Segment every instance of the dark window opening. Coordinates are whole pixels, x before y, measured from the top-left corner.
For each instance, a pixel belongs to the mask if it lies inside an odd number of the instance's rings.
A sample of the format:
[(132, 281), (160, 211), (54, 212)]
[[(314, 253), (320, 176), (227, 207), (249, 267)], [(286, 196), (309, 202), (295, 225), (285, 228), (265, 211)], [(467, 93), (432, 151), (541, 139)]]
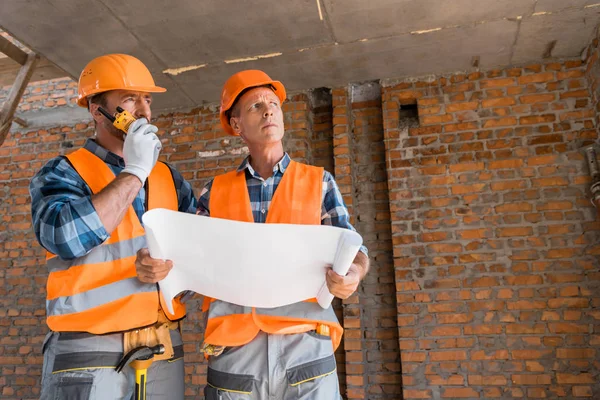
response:
[(400, 118), (417, 118), (418, 120), (418, 108), (417, 103), (413, 103), (411, 104), (404, 104), (400, 106), (399, 115)]

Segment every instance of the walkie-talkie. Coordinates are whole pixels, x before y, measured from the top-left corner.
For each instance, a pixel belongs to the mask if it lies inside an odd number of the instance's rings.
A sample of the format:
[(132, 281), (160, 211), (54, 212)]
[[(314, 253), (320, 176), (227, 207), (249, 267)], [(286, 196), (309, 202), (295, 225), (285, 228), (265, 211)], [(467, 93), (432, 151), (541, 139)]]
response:
[(101, 107), (98, 107), (98, 109), (105, 117), (111, 121), (114, 126), (122, 131), (127, 134), (129, 128), (132, 122), (134, 122), (136, 119), (132, 114), (118, 106), (116, 108), (117, 112), (114, 116), (109, 113)]

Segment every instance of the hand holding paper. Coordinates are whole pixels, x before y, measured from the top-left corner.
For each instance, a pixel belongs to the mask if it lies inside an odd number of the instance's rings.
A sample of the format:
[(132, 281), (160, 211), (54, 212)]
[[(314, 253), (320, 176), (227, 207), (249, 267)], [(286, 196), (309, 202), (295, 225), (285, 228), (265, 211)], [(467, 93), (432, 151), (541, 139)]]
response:
[(150, 255), (154, 258), (173, 260), (173, 268), (159, 285), (169, 307), (173, 298), (183, 291), (191, 290), (204, 295), (243, 306), (272, 308), (290, 304), (316, 297), (322, 307), (327, 308), (333, 298), (326, 285), (326, 271), (329, 264), (340, 275), (346, 274), (362, 243), (362, 237), (356, 232), (331, 226), (276, 224), (257, 224), (204, 217), (160, 209), (155, 209), (144, 214), (143, 218)]

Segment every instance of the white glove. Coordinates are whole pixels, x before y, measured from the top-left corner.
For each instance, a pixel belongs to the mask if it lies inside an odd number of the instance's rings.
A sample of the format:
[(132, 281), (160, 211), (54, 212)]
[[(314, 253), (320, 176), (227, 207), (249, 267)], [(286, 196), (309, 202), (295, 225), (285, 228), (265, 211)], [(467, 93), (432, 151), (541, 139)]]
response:
[(133, 122), (128, 130), (124, 143), (123, 152), (125, 167), (122, 172), (134, 175), (144, 184), (146, 180), (157, 161), (162, 145), (155, 133), (159, 130), (157, 127), (151, 124), (144, 118), (140, 118)]

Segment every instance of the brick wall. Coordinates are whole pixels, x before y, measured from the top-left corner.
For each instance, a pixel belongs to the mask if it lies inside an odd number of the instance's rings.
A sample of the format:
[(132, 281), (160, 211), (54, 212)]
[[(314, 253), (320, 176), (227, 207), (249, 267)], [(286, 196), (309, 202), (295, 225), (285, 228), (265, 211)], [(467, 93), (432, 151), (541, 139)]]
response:
[(389, 220), (389, 209), (381, 101), (381, 89), (378, 84), (373, 83), (333, 89), (333, 121), (335, 165), (336, 179), (351, 213), (353, 224), (363, 236), (365, 244), (370, 250), (371, 272), (361, 284), (360, 296), (356, 295), (345, 301), (345, 307), (343, 324), (346, 329), (344, 344), (346, 352), (346, 378), (348, 398), (362, 399), (399, 398), (401, 391), (394, 277), (391, 236)]
[[(75, 107), (77, 96), (77, 83), (69, 78), (56, 79), (36, 82), (27, 86), (24, 93), (23, 98), (16, 111), (17, 115), (27, 112), (59, 107), (70, 106)], [(8, 96), (11, 86), (0, 87), (0, 103), (4, 102)]]
[(600, 126), (600, 63), (599, 56), (600, 58), (599, 40), (597, 36), (592, 42), (588, 48), (586, 54), (586, 59), (587, 63), (586, 74), (588, 81), (588, 86), (591, 92), (591, 99), (594, 104), (596, 112), (596, 126)]
[[(580, 148), (596, 139), (595, 111), (585, 77), (585, 66), (579, 61), (556, 63), (400, 82), (385, 87), (383, 101), (394, 260), (397, 275), (398, 316), (404, 390), (404, 398), (480, 398), (515, 397), (539, 398), (600, 396), (598, 373), (598, 333), (600, 329), (600, 315), (594, 309), (600, 304), (598, 263), (600, 228), (587, 195), (588, 174)], [(398, 114), (401, 105), (415, 102), (419, 105), (420, 128), (405, 128)]]
[[(585, 160), (578, 149), (597, 139), (598, 96), (598, 49), (595, 41), (585, 62), (575, 60), (499, 70), (357, 85), (295, 93), (284, 106), (287, 135), (285, 145), (295, 159), (323, 166), (335, 175), (355, 223), (370, 250), (372, 270), (354, 297), (334, 305), (347, 331), (336, 357), (342, 389), (348, 399), (543, 397), (600, 397), (599, 376), (600, 318), (599, 223), (587, 197), (589, 182)], [(81, 146), (92, 133), (91, 122), (27, 130), (15, 126), (0, 149), (0, 347), (0, 392), (3, 399), (34, 398), (38, 395), (44, 325), (45, 257), (31, 232), (28, 187), (31, 176), (50, 158)], [(242, 141), (222, 133), (215, 105), (188, 111), (157, 116), (156, 122), (164, 148), (161, 157), (178, 168), (198, 193), (210, 177), (236, 167), (248, 152)], [(206, 365), (199, 351), (203, 326), (197, 298), (190, 305), (184, 329), (187, 393), (189, 399), (198, 397), (206, 380)], [(20, 106), (20, 114), (46, 109), (72, 114), (75, 85), (67, 79), (31, 84)], [(406, 118), (405, 106), (417, 103), (419, 119)], [(0, 100), (9, 88), (1, 88)]]

